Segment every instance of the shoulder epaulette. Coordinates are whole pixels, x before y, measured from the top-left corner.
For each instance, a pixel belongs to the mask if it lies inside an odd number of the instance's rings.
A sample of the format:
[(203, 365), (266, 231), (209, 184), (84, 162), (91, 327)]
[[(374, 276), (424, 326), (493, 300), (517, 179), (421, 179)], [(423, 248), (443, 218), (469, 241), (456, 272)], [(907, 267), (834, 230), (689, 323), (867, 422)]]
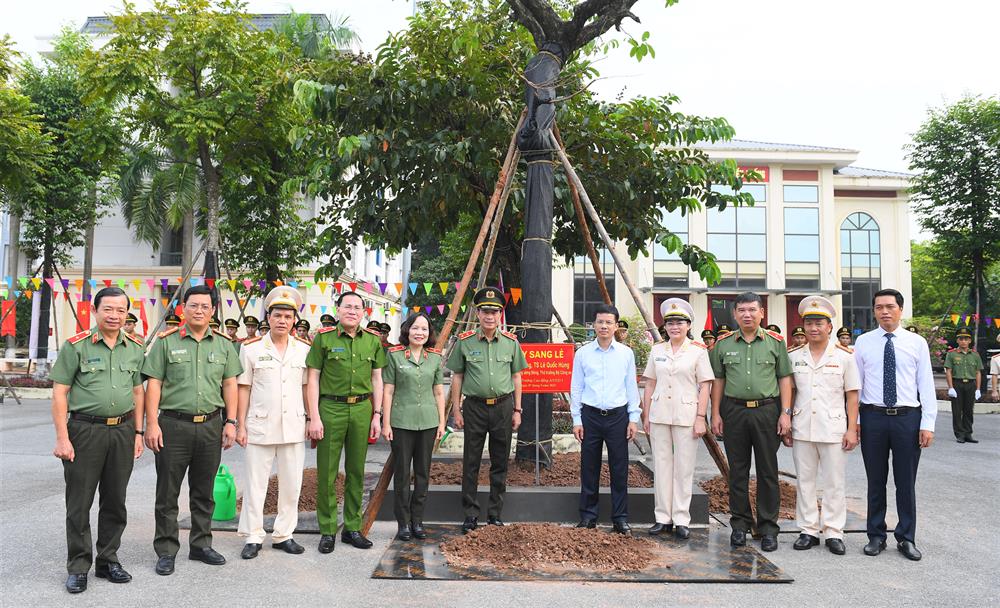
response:
[(431, 347), (427, 347), (426, 350), (429, 352), (440, 355), (443, 354), (441, 349)]
[(402, 345), (397, 345), (387, 349), (387, 352), (397, 352), (402, 351), (406, 349), (406, 347)]
[(304, 339), (296, 335), (292, 337), (298, 341), (310, 346), (313, 345), (311, 341), (307, 339)]
[(775, 339), (779, 341), (784, 341), (784, 339), (782, 335), (777, 333), (770, 330), (765, 330), (765, 333)]
[(836, 348), (840, 349), (852, 355), (854, 351), (853, 348), (837, 343)]
[(517, 335), (511, 332), (501, 330), (500, 333), (505, 336), (515, 341), (516, 341), (518, 340)]
[(473, 336), (476, 335), (477, 331), (475, 330), (470, 330), (459, 334), (458, 339), (460, 340), (464, 340)]
[(364, 328), (364, 331), (368, 332), (368, 333), (377, 337), (381, 340), (381, 333), (369, 328)]
[(789, 353), (791, 353), (799, 350), (803, 348), (806, 345), (797, 345), (799, 346), (795, 346), (787, 351)]
[(698, 341), (693, 340), (692, 339), (691, 344), (697, 347), (708, 350), (708, 346), (703, 343)]
[(88, 330), (79, 333), (69, 338), (68, 341), (71, 344), (75, 344), (83, 340), (89, 336), (91, 332)]
[(130, 340), (136, 344), (143, 347), (145, 346), (144, 341), (130, 334), (126, 333), (125, 336), (126, 339)]
[(212, 331), (215, 335), (219, 336), (227, 340), (228, 341), (232, 341), (232, 340), (228, 335), (221, 331), (213, 328)]
[(249, 345), (260, 341), (263, 339), (261, 336), (255, 336), (255, 337), (244, 339), (242, 343), (240, 344), (243, 346)]
[(158, 338), (163, 338), (168, 336), (178, 331), (179, 331), (179, 327), (176, 327), (166, 330), (163, 331), (158, 334)]
[(327, 333), (335, 330), (337, 326), (333, 326), (329, 327), (324, 327), (319, 329), (317, 333), (320, 334)]
[(731, 332), (726, 332), (719, 335), (716, 339), (717, 342), (734, 335), (734, 332), (730, 331)]

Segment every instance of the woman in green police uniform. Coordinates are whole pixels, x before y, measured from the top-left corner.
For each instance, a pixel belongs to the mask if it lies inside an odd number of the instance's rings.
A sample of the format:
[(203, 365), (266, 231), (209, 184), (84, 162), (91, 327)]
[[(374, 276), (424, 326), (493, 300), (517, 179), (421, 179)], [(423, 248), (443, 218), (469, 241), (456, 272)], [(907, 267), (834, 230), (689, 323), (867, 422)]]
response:
[[(426, 347), (434, 338), (434, 330), (426, 313), (417, 313), (410, 316), (400, 327), (400, 345), (388, 349), (387, 364), (383, 372), (384, 389), (383, 398), (383, 436), (390, 441), (396, 464), (394, 475), (394, 510), (399, 528), (397, 537), (405, 541), (414, 537), (422, 539), (427, 537), (422, 524), (423, 512), (429, 481), (429, 475), (434, 443), (442, 437), (445, 427), (445, 396), (443, 383), (442, 356), (438, 349)], [(414, 488), (410, 491), (411, 467), (413, 472)]]

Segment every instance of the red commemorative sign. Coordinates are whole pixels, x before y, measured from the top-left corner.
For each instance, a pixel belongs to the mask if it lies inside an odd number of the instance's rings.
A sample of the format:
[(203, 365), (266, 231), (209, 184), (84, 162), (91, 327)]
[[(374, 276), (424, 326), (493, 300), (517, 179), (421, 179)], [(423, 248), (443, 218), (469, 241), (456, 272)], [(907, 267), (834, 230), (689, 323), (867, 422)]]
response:
[(526, 394), (549, 393), (566, 393), (570, 392), (574, 348), (574, 344), (522, 343), (521, 347), (527, 360), (529, 367), (522, 371), (522, 392)]

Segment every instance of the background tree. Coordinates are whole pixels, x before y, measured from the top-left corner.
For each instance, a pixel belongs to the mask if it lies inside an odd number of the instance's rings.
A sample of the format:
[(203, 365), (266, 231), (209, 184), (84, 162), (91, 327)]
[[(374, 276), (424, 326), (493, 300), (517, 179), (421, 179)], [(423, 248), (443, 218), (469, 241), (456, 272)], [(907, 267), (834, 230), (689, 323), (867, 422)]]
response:
[(41, 118), (32, 107), (31, 100), (16, 88), (15, 78), (18, 74), (18, 62), (20, 55), (14, 48), (11, 39), (6, 34), (0, 41), (0, 201), (7, 201), (15, 195), (21, 195), (40, 187), (38, 180), (43, 168), (43, 164), (50, 150), (50, 137), (43, 131)]
[[(919, 222), (923, 229), (935, 235), (935, 241), (954, 269), (948, 276), (958, 285), (969, 285), (969, 307), (981, 319), (987, 288), (985, 278), (987, 269), (1000, 258), (1000, 98), (966, 97), (952, 105), (930, 110), (926, 121), (914, 135), (913, 143), (909, 146), (910, 169), (918, 174), (913, 181), (912, 191)], [(977, 323), (976, 343), (981, 332)]]

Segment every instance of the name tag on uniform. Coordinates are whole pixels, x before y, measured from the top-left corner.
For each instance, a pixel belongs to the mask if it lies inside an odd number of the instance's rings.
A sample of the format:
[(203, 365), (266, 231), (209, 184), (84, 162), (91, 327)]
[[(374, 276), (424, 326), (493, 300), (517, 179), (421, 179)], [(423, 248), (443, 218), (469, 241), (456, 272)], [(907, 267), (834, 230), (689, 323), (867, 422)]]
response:
[(266, 354), (258, 357), (258, 362), (266, 361), (270, 361), (274, 359), (273, 358), (270, 354)]
[(101, 357), (96, 357), (98, 358), (91, 358), (87, 359), (86, 363), (90, 364), (94, 363), (98, 363), (101, 362)]
[(825, 367), (830, 368), (838, 368), (841, 366), (838, 364), (833, 363), (829, 363), (825, 365)]
[(331, 349), (331, 352), (338, 353), (342, 352), (346, 352), (346, 348), (344, 347), (335, 347)]
[(668, 360), (667, 357), (656, 357), (653, 359), (657, 362), (665, 362)]
[(794, 364), (795, 367), (802, 366), (808, 366), (808, 363), (804, 361), (798, 361), (794, 362)]
[(470, 351), (468, 355), (477, 356), (482, 354), (482, 351), (478, 350), (474, 351)]
[(187, 350), (185, 349), (172, 349), (170, 352), (171, 355), (174, 355), (187, 354)]

